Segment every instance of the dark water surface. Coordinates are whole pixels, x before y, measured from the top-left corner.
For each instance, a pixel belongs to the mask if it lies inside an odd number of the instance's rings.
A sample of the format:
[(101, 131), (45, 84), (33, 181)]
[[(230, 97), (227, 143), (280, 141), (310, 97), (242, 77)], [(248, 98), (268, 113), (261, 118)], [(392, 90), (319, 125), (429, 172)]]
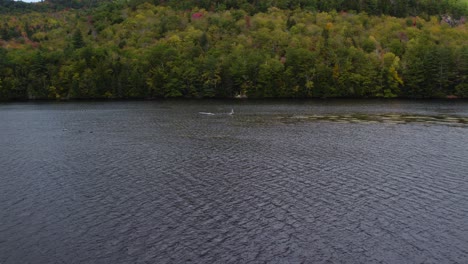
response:
[[(0, 105), (0, 263), (356, 263), (468, 263), (468, 102), (344, 101), (253, 102), (248, 101), (155, 101), (140, 102), (13, 103)], [(197, 112), (212, 112), (216, 115), (202, 115)], [(226, 115), (233, 107), (235, 115)]]

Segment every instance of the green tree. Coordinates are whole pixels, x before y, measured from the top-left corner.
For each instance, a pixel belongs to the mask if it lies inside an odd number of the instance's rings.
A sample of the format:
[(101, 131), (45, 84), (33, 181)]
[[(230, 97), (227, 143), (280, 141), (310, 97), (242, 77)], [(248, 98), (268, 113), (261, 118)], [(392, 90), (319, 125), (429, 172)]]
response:
[(150, 90), (148, 94), (151, 97), (175, 97), (182, 96), (182, 85), (178, 76), (182, 63), (179, 59), (178, 52), (176, 48), (163, 44), (158, 44), (150, 52), (148, 57), (149, 67), (149, 71), (147, 77), (147, 84)]
[(75, 49), (79, 49), (85, 46), (85, 42), (84, 42), (82, 32), (78, 29), (77, 28), (73, 34), (72, 39), (72, 45)]
[(384, 54), (382, 63), (380, 80), (381, 78), (381, 91), (377, 92), (375, 96), (381, 97), (390, 98), (398, 96), (400, 93), (400, 85), (403, 85), (403, 80), (400, 75), (398, 71), (400, 67), (400, 58), (394, 54), (390, 52)]

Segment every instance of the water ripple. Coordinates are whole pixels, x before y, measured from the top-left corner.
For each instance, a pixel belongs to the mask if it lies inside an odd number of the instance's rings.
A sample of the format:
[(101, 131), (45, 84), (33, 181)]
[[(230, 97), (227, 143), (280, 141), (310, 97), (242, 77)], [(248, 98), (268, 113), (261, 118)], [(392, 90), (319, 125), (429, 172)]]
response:
[(206, 104), (199, 102), (121, 102), (117, 103), (91, 103), (0, 106), (0, 168), (0, 263), (336, 263), (468, 263), (468, 144), (465, 108), (444, 106), (444, 114), (438, 114), (436, 106), (405, 103), (399, 113), (391, 101), (386, 107), (365, 106), (366, 113), (359, 113), (351, 103), (326, 105), (238, 104), (233, 116), (199, 116), (198, 112), (227, 112), (233, 103)]

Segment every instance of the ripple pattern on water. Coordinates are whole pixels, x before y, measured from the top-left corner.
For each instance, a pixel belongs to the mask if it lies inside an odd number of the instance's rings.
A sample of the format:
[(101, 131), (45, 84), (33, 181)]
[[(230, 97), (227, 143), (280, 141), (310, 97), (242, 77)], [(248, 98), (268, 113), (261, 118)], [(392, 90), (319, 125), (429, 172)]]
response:
[[(360, 114), (314, 114), (309, 105), (236, 105), (235, 116), (201, 116), (198, 112), (226, 112), (232, 105), (173, 102), (87, 103), (49, 105), (29, 105), (0, 108), (0, 263), (356, 263), (468, 263), (468, 132), (462, 123), (434, 124), (423, 121), (405, 121), (406, 125), (398, 125), (385, 121), (374, 123), (352, 122)], [(324, 120), (289, 121), (299, 116), (335, 115), (340, 122)], [(407, 106), (405, 119), (424, 119), (418, 104), (417, 110)], [(370, 113), (373, 118), (387, 118), (392, 109), (384, 113)], [(463, 119), (465, 114), (454, 113)]]
[(301, 121), (311, 121), (309, 122), (318, 121), (327, 122), (350, 123), (373, 124), (381, 123), (398, 124), (406, 124), (417, 123), (429, 125), (446, 125), (453, 126), (468, 127), (468, 117), (455, 116), (439, 115), (432, 116), (422, 115), (396, 114), (348, 114), (344, 115), (304, 115), (282, 116), (278, 118), (286, 122)]

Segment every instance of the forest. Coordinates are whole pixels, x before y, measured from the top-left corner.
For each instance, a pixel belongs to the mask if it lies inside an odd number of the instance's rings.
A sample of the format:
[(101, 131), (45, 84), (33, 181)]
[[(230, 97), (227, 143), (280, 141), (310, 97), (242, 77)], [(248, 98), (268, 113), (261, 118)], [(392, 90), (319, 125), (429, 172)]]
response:
[(334, 97), (383, 98), (468, 98), (468, 35), (466, 23), (468, 12), (468, 1), (464, 0), (346, 0), (177, 0), (128, 0), (108, 1), (86, 0), (50, 0), (32, 4), (7, 0), (0, 0), (0, 100), (51, 99), (55, 100), (84, 99), (168, 98), (173, 97), (198, 98), (210, 97), (223, 98), (330, 98)]

